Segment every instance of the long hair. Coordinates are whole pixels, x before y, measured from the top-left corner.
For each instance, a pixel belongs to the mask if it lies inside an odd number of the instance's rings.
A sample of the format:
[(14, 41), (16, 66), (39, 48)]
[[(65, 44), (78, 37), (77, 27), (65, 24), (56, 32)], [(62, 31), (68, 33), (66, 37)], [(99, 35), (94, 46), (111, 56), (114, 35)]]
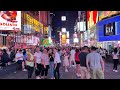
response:
[(23, 55), (25, 55), (26, 54), (26, 50), (24, 48), (23, 50)]
[(3, 52), (6, 53), (7, 53), (6, 49), (3, 49)]
[(118, 51), (117, 48), (115, 48), (114, 51), (115, 55)]
[(76, 53), (80, 52), (79, 51), (79, 49), (76, 49)]

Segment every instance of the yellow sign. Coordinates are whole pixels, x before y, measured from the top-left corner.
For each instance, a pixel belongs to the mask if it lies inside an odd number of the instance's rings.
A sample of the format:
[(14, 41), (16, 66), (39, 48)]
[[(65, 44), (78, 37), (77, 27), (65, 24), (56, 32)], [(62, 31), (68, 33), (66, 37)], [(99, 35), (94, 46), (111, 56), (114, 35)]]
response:
[(43, 26), (40, 22), (29, 15), (25, 13), (24, 12), (24, 17), (26, 20), (26, 24), (28, 24), (32, 26), (32, 29), (38, 32), (40, 32), (40, 30)]
[(48, 34), (48, 27), (44, 27), (44, 30), (45, 34)]
[(66, 44), (66, 34), (62, 34), (62, 44)]

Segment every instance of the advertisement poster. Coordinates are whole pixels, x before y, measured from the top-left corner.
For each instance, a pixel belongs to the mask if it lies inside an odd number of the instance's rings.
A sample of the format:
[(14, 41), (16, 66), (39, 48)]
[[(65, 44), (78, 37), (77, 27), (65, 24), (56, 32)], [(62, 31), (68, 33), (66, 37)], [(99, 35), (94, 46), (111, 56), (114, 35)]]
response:
[(120, 12), (120, 11), (99, 11), (99, 21), (107, 17), (111, 17), (113, 15), (119, 14)]
[(0, 11), (0, 30), (14, 30), (14, 28), (16, 28), (20, 30), (21, 30), (21, 11)]
[(66, 34), (63, 34), (62, 37), (62, 44), (66, 44)]
[(88, 28), (89, 29), (93, 26), (98, 22), (98, 11), (87, 11), (87, 16)]

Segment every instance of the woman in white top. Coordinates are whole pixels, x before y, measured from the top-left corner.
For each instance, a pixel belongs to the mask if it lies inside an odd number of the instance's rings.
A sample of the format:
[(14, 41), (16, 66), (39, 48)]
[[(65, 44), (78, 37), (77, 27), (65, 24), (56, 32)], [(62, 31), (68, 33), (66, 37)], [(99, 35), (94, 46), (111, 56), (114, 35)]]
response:
[(65, 72), (68, 72), (69, 61), (68, 58), (69, 56), (67, 52), (64, 54), (64, 57), (63, 66), (65, 66)]
[(41, 54), (40, 49), (37, 45), (36, 50), (36, 51), (34, 55), (35, 63), (35, 67), (36, 71), (35, 69), (36, 79), (40, 79), (39, 75), (41, 74), (42, 67), (41, 60), (42, 52)]
[(59, 79), (60, 77), (59, 69), (60, 67), (61, 62), (59, 53), (58, 52), (56, 48), (54, 50), (55, 57), (54, 60), (55, 67), (54, 65), (54, 75), (55, 79)]
[(113, 53), (112, 54), (114, 64), (113, 67), (113, 71), (118, 72), (117, 70), (117, 66), (119, 61), (119, 53), (117, 49), (118, 48), (115, 48)]
[(17, 69), (21, 64), (22, 66), (22, 70), (25, 71), (26, 71), (25, 67), (24, 64), (25, 66), (23, 59), (23, 55), (22, 50), (18, 50), (18, 52), (17, 52), (15, 57), (18, 64), (18, 65)]
[[(45, 47), (42, 55), (42, 59), (41, 57), (42, 61), (42, 66), (41, 79), (47, 79), (48, 72), (49, 66), (49, 59), (48, 52), (46, 48)], [(44, 76), (45, 74), (45, 78)]]

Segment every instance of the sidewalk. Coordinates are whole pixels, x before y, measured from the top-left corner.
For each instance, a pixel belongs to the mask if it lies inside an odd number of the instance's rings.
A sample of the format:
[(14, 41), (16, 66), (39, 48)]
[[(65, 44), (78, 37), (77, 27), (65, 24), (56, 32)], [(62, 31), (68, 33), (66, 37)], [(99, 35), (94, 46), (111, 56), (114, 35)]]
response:
[(5, 75), (9, 74), (15, 71), (16, 69), (16, 63), (3, 67), (4, 68), (0, 69), (0, 78)]

